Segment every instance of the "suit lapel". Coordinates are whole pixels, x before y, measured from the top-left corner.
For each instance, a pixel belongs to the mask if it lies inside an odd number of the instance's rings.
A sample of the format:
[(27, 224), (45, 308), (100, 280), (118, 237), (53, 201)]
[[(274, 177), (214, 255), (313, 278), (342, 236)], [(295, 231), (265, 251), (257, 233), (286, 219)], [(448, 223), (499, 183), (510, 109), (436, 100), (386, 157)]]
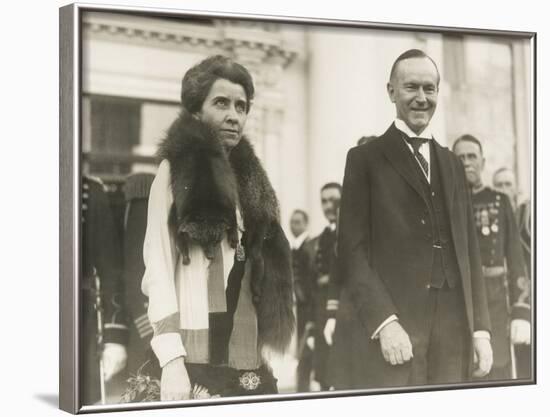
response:
[(422, 189), (421, 180), (413, 164), (410, 151), (404, 141), (401, 133), (393, 123), (383, 136), (384, 136), (383, 141), (384, 145), (383, 150), (384, 154), (394, 168), (404, 179), (419, 195), (425, 202), (427, 204), (426, 198)]
[(442, 147), (434, 140), (434, 145), (432, 148), (435, 152), (440, 172), (441, 183), (443, 187), (443, 193), (445, 198), (446, 206), (450, 215), (451, 223), (453, 218), (452, 214), (454, 207), (453, 201), (456, 187), (456, 180), (455, 165), (454, 165), (449, 152)]
[(467, 281), (464, 277), (468, 276), (470, 270), (467, 265), (468, 253), (464, 251), (464, 247), (462, 239), (458, 239), (460, 235), (464, 236), (465, 231), (460, 222), (460, 212), (456, 214), (456, 204), (454, 204), (455, 195), (457, 190), (457, 178), (456, 165), (452, 159), (452, 153), (445, 149), (435, 141), (432, 149), (435, 153), (439, 167), (441, 183), (449, 218), (451, 231), (451, 235), (453, 242), (460, 272), (463, 278), (462, 280), (463, 289), (466, 294), (471, 294), (472, 290)]

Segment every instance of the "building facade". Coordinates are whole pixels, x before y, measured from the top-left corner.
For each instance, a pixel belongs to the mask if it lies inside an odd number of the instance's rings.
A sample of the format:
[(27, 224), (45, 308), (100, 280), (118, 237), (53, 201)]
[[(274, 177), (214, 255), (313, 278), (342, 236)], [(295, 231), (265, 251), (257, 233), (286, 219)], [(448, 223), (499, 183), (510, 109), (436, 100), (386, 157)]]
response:
[(342, 182), (346, 153), (362, 135), (382, 134), (395, 117), (394, 108), (387, 97), (386, 85), (392, 63), (399, 54), (409, 48), (422, 48), (437, 62), (442, 76), (438, 109), (433, 120), (436, 139), (449, 146), (463, 133), (474, 134), (484, 143), (486, 160), (485, 181), (490, 184), (492, 172), (505, 165), (515, 171), (523, 198), (529, 197), (531, 188), (531, 151), (532, 137), (531, 52), (529, 41), (511, 38), (382, 30), (378, 29), (288, 24), (224, 19), (155, 17), (97, 12), (90, 12), (83, 15), (82, 82), (82, 147), (85, 171), (107, 178), (121, 178), (131, 172), (156, 170), (155, 148), (178, 113), (181, 80), (187, 69), (207, 56), (217, 53), (228, 55), (247, 67), (253, 75), (257, 92), (246, 128), (275, 188), (281, 204), (282, 222), (285, 226), (292, 210), (299, 207), (310, 213), (312, 234), (324, 227), (319, 198), (320, 186), (329, 181)]

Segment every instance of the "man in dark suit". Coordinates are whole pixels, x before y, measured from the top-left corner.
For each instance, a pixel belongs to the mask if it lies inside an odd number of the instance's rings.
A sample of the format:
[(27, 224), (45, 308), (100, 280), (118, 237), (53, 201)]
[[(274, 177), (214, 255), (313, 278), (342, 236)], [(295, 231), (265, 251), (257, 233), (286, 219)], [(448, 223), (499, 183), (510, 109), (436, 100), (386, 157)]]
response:
[[(353, 309), (368, 337), (364, 339), (364, 359), (369, 372), (362, 381), (367, 388), (460, 382), (467, 380), (471, 371), (478, 377), (490, 372), (492, 361), (490, 324), (476, 232), (469, 193), (461, 163), (448, 149), (440, 146), (432, 136), (429, 124), (436, 108), (439, 85), (439, 72), (433, 60), (420, 50), (409, 50), (398, 57), (392, 68), (386, 91), (396, 108), (396, 120), (380, 138), (350, 150), (347, 157), (340, 214), (339, 244), (339, 259), (343, 283), (339, 312)], [(335, 339), (338, 332), (339, 321), (337, 317)], [(346, 344), (335, 342), (335, 349)]]

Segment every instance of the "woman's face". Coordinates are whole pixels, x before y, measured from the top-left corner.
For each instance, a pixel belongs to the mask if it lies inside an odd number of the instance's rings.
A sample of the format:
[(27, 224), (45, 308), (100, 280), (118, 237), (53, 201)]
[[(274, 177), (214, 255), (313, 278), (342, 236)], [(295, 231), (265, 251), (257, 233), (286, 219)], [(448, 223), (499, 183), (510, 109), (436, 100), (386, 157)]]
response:
[(198, 119), (207, 124), (214, 129), (218, 138), (224, 147), (229, 151), (240, 142), (247, 117), (247, 98), (243, 87), (226, 79), (220, 78), (215, 81), (203, 103), (201, 110), (194, 114)]

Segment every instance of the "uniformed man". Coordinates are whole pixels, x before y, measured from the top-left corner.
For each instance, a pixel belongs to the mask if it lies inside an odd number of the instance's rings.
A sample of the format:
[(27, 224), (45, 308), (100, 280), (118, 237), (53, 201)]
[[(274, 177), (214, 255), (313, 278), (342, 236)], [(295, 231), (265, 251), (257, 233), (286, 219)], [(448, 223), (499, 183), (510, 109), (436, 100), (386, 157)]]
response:
[[(526, 266), (528, 280), (526, 280), (525, 291), (528, 295), (525, 300), (525, 307), (530, 309), (531, 301), (531, 282), (532, 278), (531, 261), (531, 203), (529, 199), (519, 205), (516, 215), (519, 230), (520, 240)], [(517, 374), (518, 378), (530, 378), (531, 374), (531, 361), (532, 353), (530, 337), (525, 337), (523, 342), (515, 345), (516, 362)]]
[(484, 165), (483, 149), (479, 140), (471, 135), (463, 135), (456, 140), (452, 149), (462, 162), (464, 166), (467, 180), (471, 188), (473, 209), (478, 235), (492, 328), (491, 338), (494, 356), (493, 368), (487, 378), (491, 380), (504, 380), (513, 378), (512, 356), (513, 350), (512, 344), (525, 341), (530, 335), (529, 311), (525, 304), (528, 295), (525, 291), (526, 272), (522, 255), (518, 231), (510, 201), (507, 195), (482, 184), (481, 175)]
[(306, 323), (311, 318), (312, 298), (312, 291), (311, 268), (313, 255), (309, 244), (308, 227), (309, 219), (307, 213), (302, 210), (298, 209), (293, 211), (290, 220), (290, 229), (292, 235), (289, 240), (291, 249), (297, 324), (297, 354), (298, 364), (296, 372), (297, 382), (297, 392), (306, 392), (310, 391), (311, 374), (313, 363), (313, 350), (307, 345), (306, 341), (312, 329), (312, 323)]
[(313, 365), (314, 369), (314, 379), (319, 383), (322, 390), (328, 390), (330, 385), (327, 379), (327, 365), (329, 349), (323, 333), (326, 321), (328, 317), (326, 308), (329, 292), (330, 273), (336, 256), (336, 242), (337, 238), (336, 227), (342, 190), (341, 184), (335, 182), (331, 182), (324, 185), (321, 189), (321, 206), (328, 224), (320, 235), (311, 241), (314, 255), (314, 260), (312, 268), (313, 306), (312, 311), (313, 337), (314, 353)]
[[(127, 177), (123, 188), (126, 204), (124, 220), (124, 262), (125, 304), (127, 308), (128, 316), (132, 324), (129, 329), (128, 360), (127, 370), (130, 375), (134, 375), (147, 361), (153, 357), (150, 347), (150, 343), (153, 333), (153, 329), (147, 317), (147, 299), (141, 291), (141, 282), (145, 269), (143, 258), (143, 246), (147, 222), (148, 199), (154, 175), (149, 173), (134, 173)], [(146, 364), (142, 371), (149, 372)]]
[(506, 167), (501, 167), (494, 172), (493, 177), (493, 185), (494, 189), (503, 193), (507, 195), (514, 211), (516, 210), (518, 193), (517, 186), (517, 182), (515, 176), (513, 172), (510, 168)]
[[(531, 240), (530, 235), (530, 201), (528, 200), (519, 204), (519, 195), (516, 177), (513, 171), (507, 167), (501, 167), (494, 172), (493, 177), (493, 187), (497, 190), (507, 194), (510, 199), (516, 215), (521, 245), (523, 251), (528, 280), (526, 280), (524, 287), (529, 296), (525, 300), (525, 307), (529, 309), (531, 304), (530, 289), (531, 272), (530, 267), (531, 262), (530, 245)], [(530, 338), (526, 337), (523, 343), (514, 344), (516, 370), (518, 378), (529, 378), (531, 367), (531, 353)]]
[[(82, 279), (81, 287), (82, 299), (81, 309), (82, 315), (80, 365), (81, 373), (81, 400), (83, 405), (91, 405), (105, 399), (104, 384), (125, 368), (127, 357), (126, 349), (128, 332), (123, 304), (122, 261), (120, 240), (116, 230), (108, 198), (102, 183), (97, 179), (83, 175), (82, 182)], [(102, 326), (98, 327), (98, 307), (100, 307)]]

